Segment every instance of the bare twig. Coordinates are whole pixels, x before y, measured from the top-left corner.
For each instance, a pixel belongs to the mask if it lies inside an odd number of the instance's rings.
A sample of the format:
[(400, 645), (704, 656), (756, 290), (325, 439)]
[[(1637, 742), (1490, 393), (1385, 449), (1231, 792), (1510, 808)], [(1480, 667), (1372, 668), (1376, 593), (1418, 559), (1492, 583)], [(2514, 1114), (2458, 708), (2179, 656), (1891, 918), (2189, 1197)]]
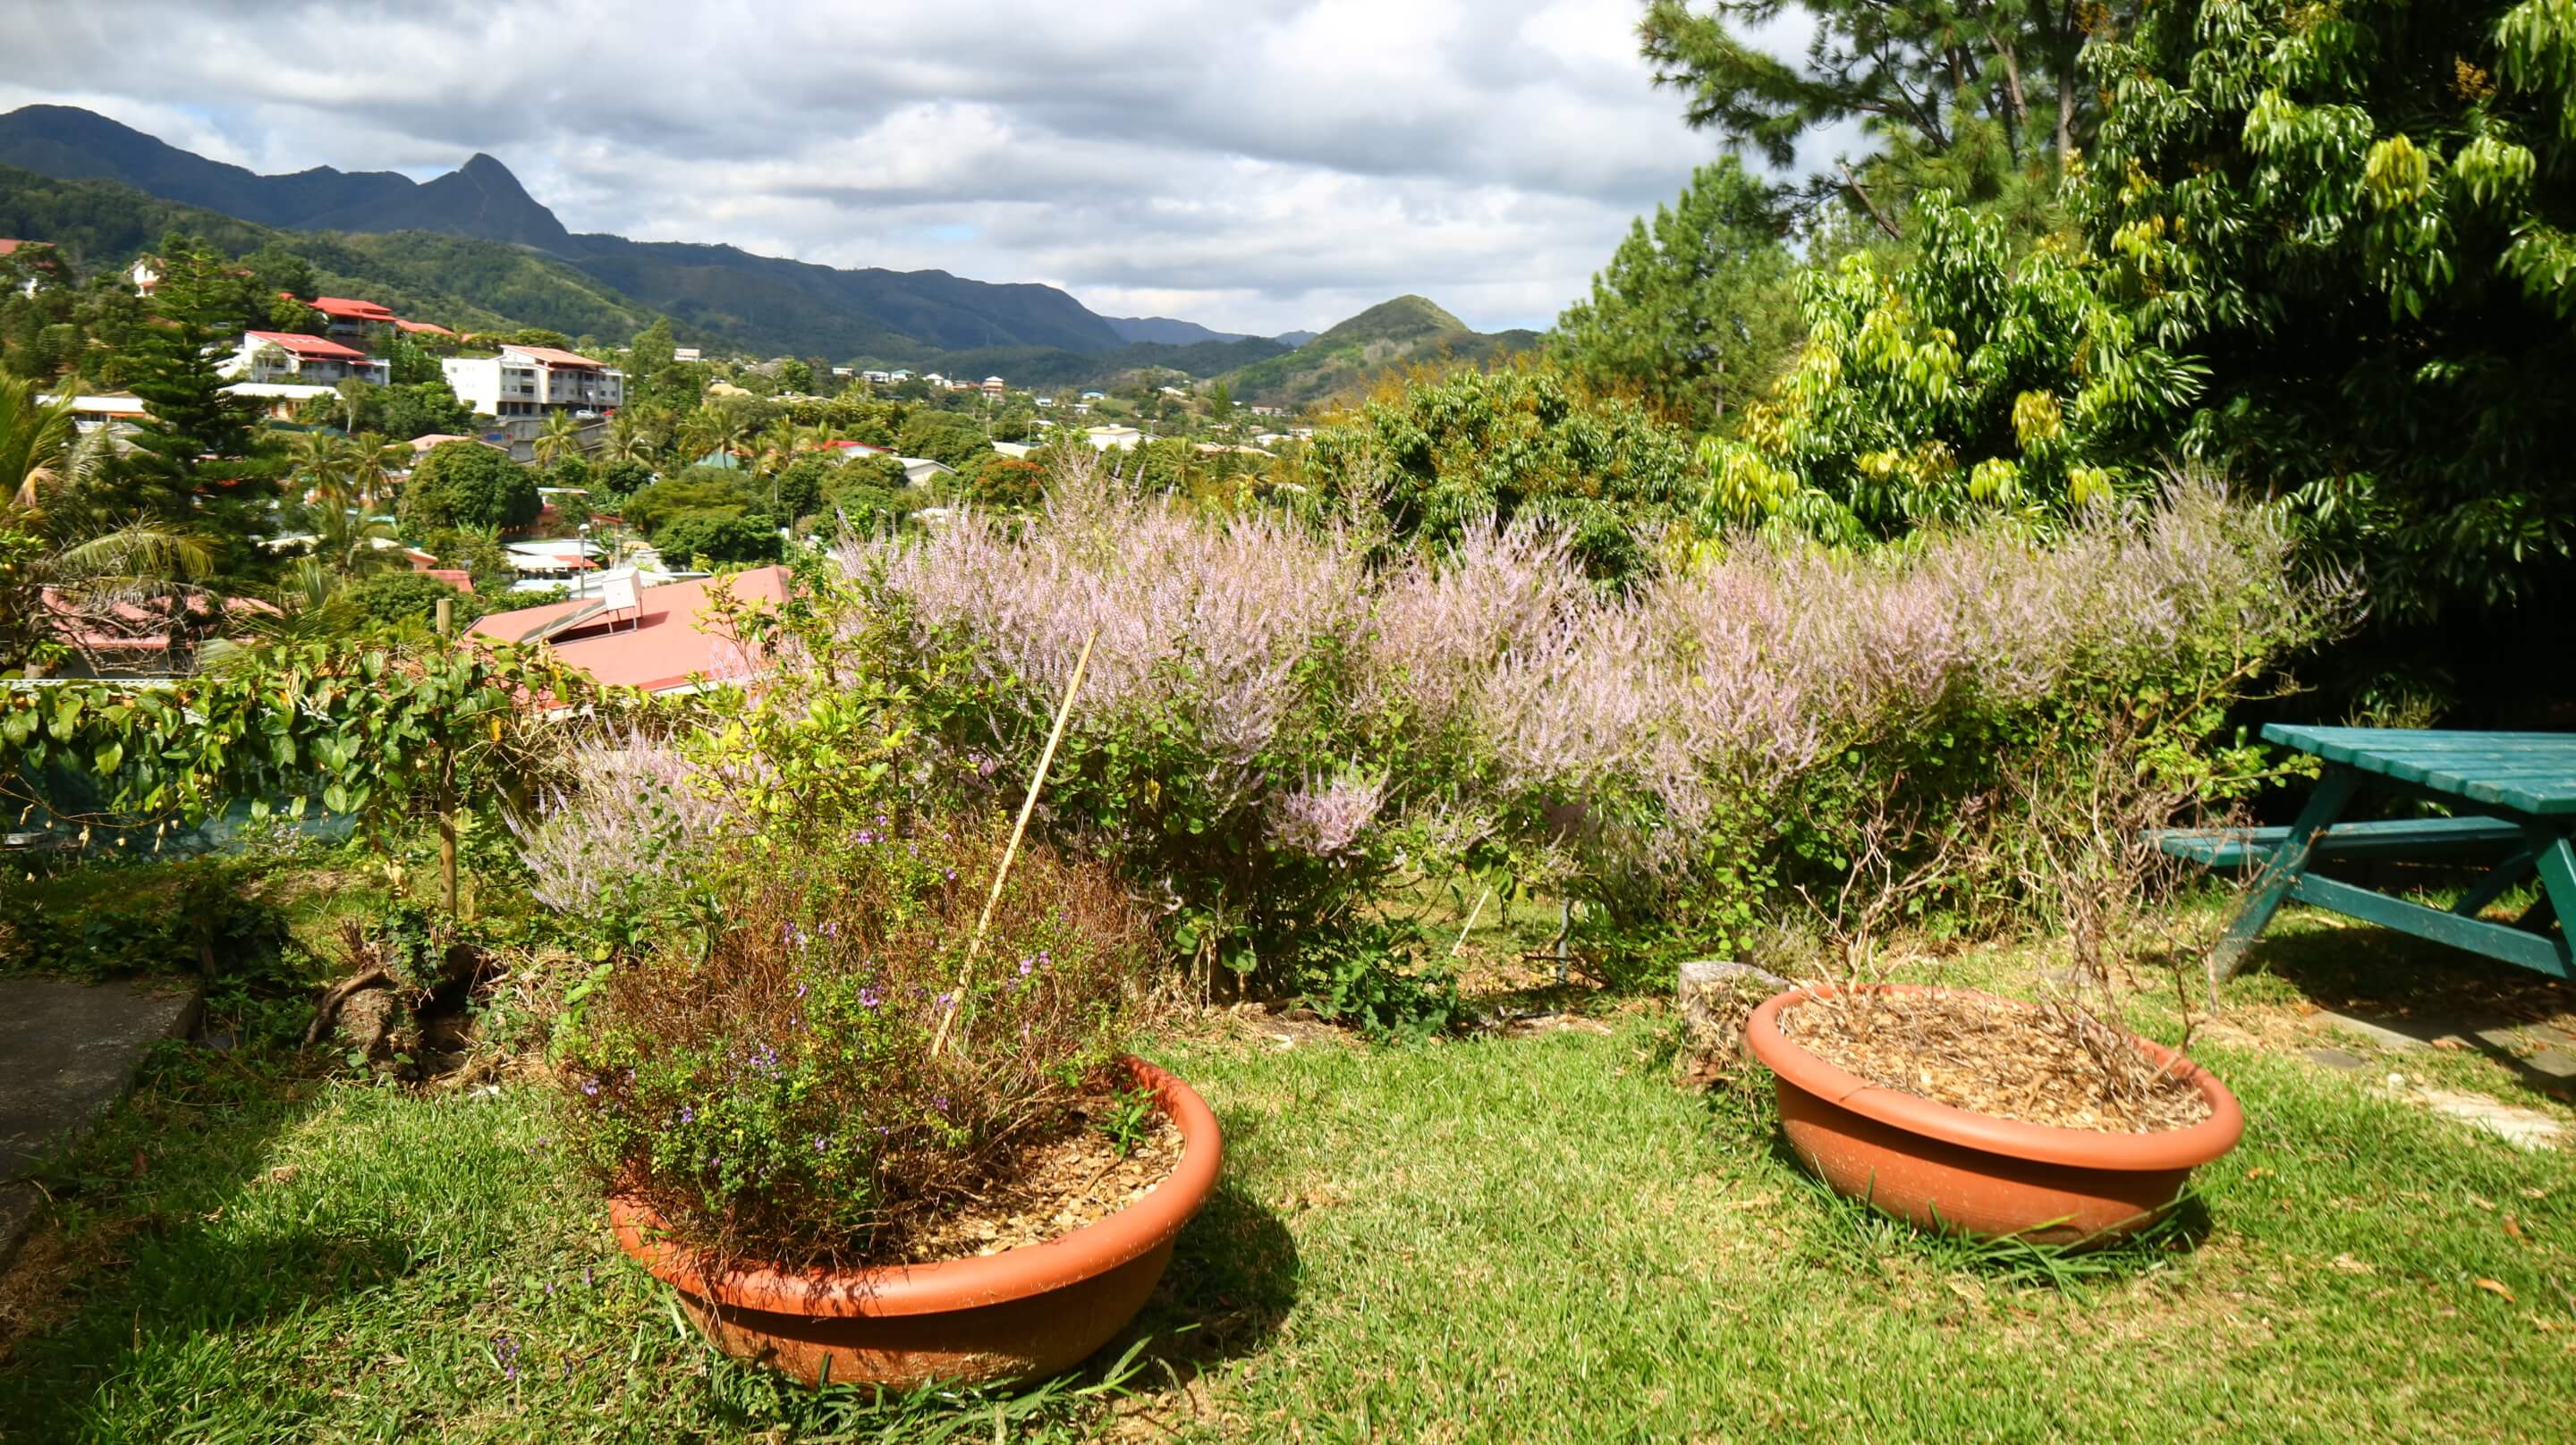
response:
[(1087, 635), (1068, 683), (1027, 793), (1000, 862), (963, 963), (950, 1008), (943, 1014), (929, 1053), (935, 1059), (944, 1053), (954, 1020), (963, 1012), (975, 965), (1027, 825), (1037, 803), (1081, 685), (1097, 636), (1096, 630)]

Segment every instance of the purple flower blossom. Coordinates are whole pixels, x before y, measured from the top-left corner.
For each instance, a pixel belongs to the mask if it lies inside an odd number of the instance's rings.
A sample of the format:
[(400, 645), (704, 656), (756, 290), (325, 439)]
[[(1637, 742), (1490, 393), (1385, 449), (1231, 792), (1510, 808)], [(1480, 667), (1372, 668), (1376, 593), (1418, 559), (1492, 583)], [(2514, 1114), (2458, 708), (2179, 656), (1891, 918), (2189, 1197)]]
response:
[(583, 1080), (580, 1085), (581, 1092), (588, 1096), (596, 1096), (600, 1091), (600, 1083), (596, 1077), (590, 1077)]
[(859, 991), (858, 1002), (862, 1007), (872, 1010), (878, 1009), (882, 1002), (882, 995), (875, 986), (865, 986)]

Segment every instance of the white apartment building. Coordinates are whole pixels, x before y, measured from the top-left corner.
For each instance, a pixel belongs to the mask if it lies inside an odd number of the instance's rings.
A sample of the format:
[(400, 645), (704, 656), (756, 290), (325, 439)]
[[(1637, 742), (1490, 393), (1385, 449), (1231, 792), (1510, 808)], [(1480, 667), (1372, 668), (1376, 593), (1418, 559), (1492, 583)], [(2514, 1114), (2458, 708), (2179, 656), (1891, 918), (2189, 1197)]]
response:
[(479, 414), (502, 419), (543, 416), (560, 411), (604, 413), (623, 405), (623, 372), (591, 358), (553, 348), (505, 344), (494, 357), (445, 358), (440, 365), (457, 397)]

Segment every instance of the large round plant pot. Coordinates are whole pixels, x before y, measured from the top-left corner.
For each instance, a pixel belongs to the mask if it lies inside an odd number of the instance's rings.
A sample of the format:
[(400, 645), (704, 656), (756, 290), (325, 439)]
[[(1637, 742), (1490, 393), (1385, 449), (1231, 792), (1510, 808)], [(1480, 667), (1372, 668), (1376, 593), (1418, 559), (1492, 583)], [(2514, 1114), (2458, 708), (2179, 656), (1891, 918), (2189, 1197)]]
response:
[[(1778, 1114), (1793, 1150), (1832, 1188), (1926, 1229), (2055, 1244), (2105, 1244), (2151, 1226), (2173, 1207), (2193, 1170), (2229, 1152), (2243, 1133), (2243, 1113), (2234, 1096), (2212, 1075), (2149, 1040), (2136, 1042), (2159, 1065), (2171, 1064), (2198, 1088), (2210, 1106), (2209, 1118), (2186, 1128), (2145, 1133), (2116, 1133), (2040, 1125), (1984, 1115), (1867, 1082), (1811, 1053), (1782, 1031), (1779, 1016), (1810, 998), (1810, 989), (1792, 989), (1768, 999), (1752, 1013), (1744, 1033), (1749, 1050), (1775, 1075)], [(1882, 985), (1890, 992), (1933, 992), (1916, 986)], [(1813, 996), (1832, 997), (1834, 986), (1816, 986)]]
[(694, 1254), (663, 1238), (660, 1217), (634, 1199), (610, 1199), (610, 1220), (623, 1250), (678, 1292), (684, 1308), (709, 1340), (733, 1356), (770, 1365), (806, 1383), (872, 1383), (903, 1388), (934, 1381), (967, 1384), (1042, 1378), (1066, 1370), (1102, 1346), (1136, 1315), (1170, 1262), (1176, 1236), (1216, 1186), (1222, 1149), (1218, 1123), (1199, 1095), (1169, 1073), (1131, 1056), (1123, 1066), (1181, 1132), (1184, 1151), (1170, 1176), (1120, 1212), (1042, 1243), (954, 1261), (836, 1271), (708, 1270)]

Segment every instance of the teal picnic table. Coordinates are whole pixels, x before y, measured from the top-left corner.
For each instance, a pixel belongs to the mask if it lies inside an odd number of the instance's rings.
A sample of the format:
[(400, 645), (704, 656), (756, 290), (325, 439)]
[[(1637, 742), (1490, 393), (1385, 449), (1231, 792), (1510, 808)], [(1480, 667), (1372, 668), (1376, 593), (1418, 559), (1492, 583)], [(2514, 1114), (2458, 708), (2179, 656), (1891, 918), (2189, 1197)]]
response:
[[(2576, 979), (2568, 923), (2576, 918), (2576, 734), (2418, 730), (2269, 724), (2263, 738), (2319, 757), (2322, 773), (2296, 821), (2286, 828), (2166, 831), (2156, 838), (2163, 851), (2219, 867), (2258, 866), (2259, 872), (2211, 959), (2213, 973), (2230, 974), (2282, 904), (2292, 899), (2564, 979)], [(2319, 873), (2319, 866), (2371, 859), (2483, 865), (2484, 875), (2447, 911)], [(2345, 823), (2342, 817), (2364, 791), (2393, 793), (2443, 805), (2451, 816)], [(2510, 889), (2537, 878), (2541, 897), (2512, 924), (2481, 918), (2483, 910)]]

